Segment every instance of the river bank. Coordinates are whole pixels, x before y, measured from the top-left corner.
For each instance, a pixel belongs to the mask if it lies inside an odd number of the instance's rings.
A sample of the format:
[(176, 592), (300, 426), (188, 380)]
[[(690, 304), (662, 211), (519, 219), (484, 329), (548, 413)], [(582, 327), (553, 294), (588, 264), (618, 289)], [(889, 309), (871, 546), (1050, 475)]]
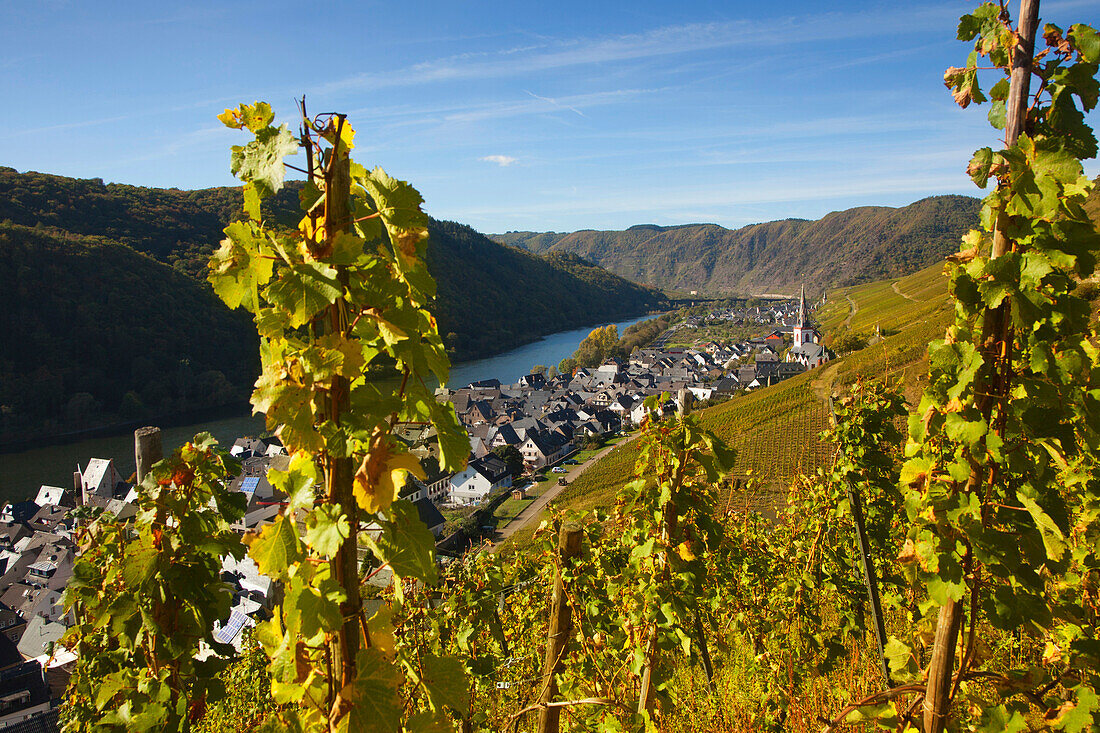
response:
[[(166, 451), (173, 449), (200, 432), (211, 432), (222, 444), (228, 444), (245, 435), (258, 435), (264, 431), (263, 416), (249, 416), (249, 405), (245, 403), (210, 411), (165, 417), (159, 420), (149, 418), (121, 425), (97, 427), (94, 431), (34, 440), (22, 450), (0, 453), (0, 502), (33, 497), (42, 483), (69, 488), (78, 463), (82, 468), (93, 457), (113, 459), (120, 474), (126, 478), (135, 470), (132, 430), (144, 425), (156, 424), (164, 430), (162, 441)], [(450, 386), (461, 386), (477, 380), (497, 379), (504, 383), (514, 383), (536, 364), (555, 365), (573, 352), (596, 324), (549, 335), (492, 357), (454, 364), (451, 371)], [(621, 332), (626, 326), (654, 317), (647, 315), (614, 323)]]

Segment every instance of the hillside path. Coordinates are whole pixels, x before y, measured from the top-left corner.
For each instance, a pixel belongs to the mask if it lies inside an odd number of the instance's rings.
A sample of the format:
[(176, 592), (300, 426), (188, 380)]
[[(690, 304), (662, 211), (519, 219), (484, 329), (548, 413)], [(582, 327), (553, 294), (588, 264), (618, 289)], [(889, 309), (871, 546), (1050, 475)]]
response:
[(914, 302), (923, 302), (905, 293), (901, 292), (898, 286), (898, 282), (896, 281), (892, 283), (892, 290), (900, 296)]
[(845, 297), (849, 304), (849, 313), (843, 324), (846, 327), (850, 327), (853, 316), (857, 313), (859, 308), (857, 303), (849, 296), (845, 294)]
[[(552, 500), (569, 487), (556, 484), (533, 501), (500, 531), (498, 536), (493, 539), (492, 552), (497, 552), (505, 542), (514, 534), (535, 520)], [(608, 446), (583, 463), (577, 466), (571, 471), (561, 475), (567, 479), (569, 485), (590, 466), (607, 455), (610, 451), (619, 446), (625, 445), (641, 435), (641, 430), (614, 445)]]

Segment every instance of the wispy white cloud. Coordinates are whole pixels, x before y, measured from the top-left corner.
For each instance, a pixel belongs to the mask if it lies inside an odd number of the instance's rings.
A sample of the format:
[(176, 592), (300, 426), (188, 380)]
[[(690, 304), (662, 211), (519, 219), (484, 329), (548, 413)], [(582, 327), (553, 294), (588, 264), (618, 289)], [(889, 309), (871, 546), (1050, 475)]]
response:
[(584, 113), (574, 106), (569, 104), (564, 104), (552, 98), (541, 96), (534, 93), (528, 90), (524, 89), (524, 92), (537, 100), (548, 103), (552, 106), (571, 111), (580, 116), (585, 117)]
[[(460, 102), (353, 109), (348, 112), (349, 117), (380, 130), (395, 130), (406, 128), (420, 129), (450, 125), (463, 125), (485, 121), (527, 116), (554, 114), (570, 112), (586, 118), (585, 111), (593, 108), (631, 102), (643, 96), (659, 94), (667, 89), (661, 88), (631, 88), (609, 90), (556, 97), (552, 99), (532, 94), (530, 99), (516, 98), (468, 103)], [(426, 136), (417, 138), (427, 145), (451, 147), (453, 142), (439, 140), (438, 135)]]
[(958, 12), (949, 5), (915, 8), (903, 4), (876, 12), (852, 13), (832, 12), (810, 17), (743, 20), (708, 23), (694, 23), (659, 27), (644, 32), (612, 36), (559, 39), (495, 51), (469, 53), (442, 58), (394, 70), (359, 74), (321, 86), (320, 93), (327, 94), (357, 90), (370, 90), (466, 80), (515, 76), (581, 65), (604, 64), (734, 47), (757, 48), (792, 47), (818, 40), (835, 40), (884, 35), (939, 27)]
[(494, 163), (502, 167), (507, 167), (517, 162), (516, 158), (510, 156), (498, 154), (495, 154), (482, 157), (479, 160), (486, 162)]
[[(534, 203), (506, 208), (474, 207), (445, 212), (448, 216), (471, 222), (495, 221), (505, 228), (550, 227), (557, 225), (557, 220), (569, 221), (584, 216), (596, 228), (604, 227), (608, 221), (642, 222), (651, 221), (657, 212), (665, 222), (716, 222), (728, 226), (737, 226), (761, 219), (746, 212), (761, 205), (780, 204), (782, 209), (815, 212), (816, 217), (831, 210), (826, 202), (865, 199), (868, 204), (882, 204), (885, 196), (901, 197), (909, 201), (935, 193), (969, 190), (965, 173), (950, 174), (930, 171), (921, 175), (896, 175), (889, 171), (866, 170), (849, 176), (803, 180), (776, 178), (723, 186), (689, 187), (671, 191), (650, 192), (632, 189), (594, 195), (592, 191), (563, 192)], [(841, 208), (858, 205), (845, 203)]]

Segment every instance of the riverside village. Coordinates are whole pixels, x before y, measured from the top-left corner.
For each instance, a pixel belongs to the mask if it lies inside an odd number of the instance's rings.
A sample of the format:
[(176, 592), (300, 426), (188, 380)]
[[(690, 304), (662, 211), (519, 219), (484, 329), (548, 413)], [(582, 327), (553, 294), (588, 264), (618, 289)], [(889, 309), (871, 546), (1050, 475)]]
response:
[[(409, 425), (399, 432), (420, 460), (427, 478), (409, 477), (400, 498), (413, 504), (436, 539), (438, 560), (443, 563), (485, 540), (498, 540), (529, 521), (586, 466), (574, 456), (637, 427), (646, 415), (645, 398), (667, 394), (662, 411), (675, 412), (695, 402), (712, 404), (788, 378), (829, 361), (832, 355), (822, 344), (804, 288), (799, 297), (749, 307), (712, 309), (708, 314), (683, 317), (646, 347), (638, 348), (625, 359), (615, 358), (565, 374), (529, 373), (510, 385), (490, 378), (436, 393), (438, 400), (452, 402), (470, 437), (469, 465), (459, 473), (439, 474), (432, 430)], [(135, 432), (136, 474), (121, 476), (112, 457), (91, 457), (74, 472), (72, 487), (41, 486), (34, 498), (4, 505), (0, 517), (0, 730), (19, 731), (58, 731), (57, 715), (74, 657), (56, 644), (74, 620), (65, 610), (63, 596), (78, 550), (74, 543), (81, 518), (108, 511), (123, 520), (135, 516), (136, 485), (163, 454), (159, 428), (142, 428)], [(277, 516), (286, 498), (267, 481), (268, 469), (284, 469), (289, 459), (277, 437), (240, 437), (228, 451), (241, 465), (229, 488), (247, 496), (247, 514), (233, 527), (238, 532), (254, 531)], [(243, 630), (268, 616), (280, 592), (247, 556), (239, 561), (225, 557), (221, 576), (235, 594), (231, 614), (214, 629), (215, 639), (240, 648)], [(672, 334), (688, 335), (709, 325), (735, 323), (760, 335), (742, 340), (706, 340), (687, 347), (666, 346)], [(512, 499), (524, 508), (502, 526), (492, 521), (495, 508)], [(379, 572), (369, 582), (386, 585), (391, 578)]]

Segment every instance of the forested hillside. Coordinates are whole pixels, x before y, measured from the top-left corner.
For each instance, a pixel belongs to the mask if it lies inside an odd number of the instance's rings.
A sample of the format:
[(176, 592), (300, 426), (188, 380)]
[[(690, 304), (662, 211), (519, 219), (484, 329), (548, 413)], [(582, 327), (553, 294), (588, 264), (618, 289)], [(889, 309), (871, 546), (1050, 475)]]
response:
[[(0, 357), (0, 443), (192, 408), (204, 408), (246, 398), (257, 370), (255, 331), (244, 314), (232, 314), (213, 295), (205, 279), (206, 263), (227, 222), (239, 218), (241, 192), (235, 187), (192, 191), (138, 187), (25, 172), (0, 167), (0, 286), (5, 307), (0, 318), (0, 338), (6, 346)], [(428, 265), (439, 286), (435, 312), (452, 358), (459, 361), (490, 355), (557, 331), (623, 318), (664, 307), (667, 302), (660, 292), (631, 283), (569, 253), (540, 256), (496, 243), (465, 225), (431, 221)], [(295, 217), (298, 185), (291, 184), (264, 205), (268, 217), (287, 224)]]
[(84, 429), (108, 422), (217, 406), (244, 400), (258, 370), (256, 331), (246, 313), (228, 311), (205, 285), (148, 256), (109, 239), (5, 223), (0, 224), (0, 371), (0, 442)]
[(733, 231), (711, 223), (666, 227), (639, 225), (623, 231), (580, 231), (568, 234), (519, 232), (491, 236), (499, 242), (539, 252), (574, 252), (621, 276), (658, 287), (749, 294), (793, 291), (802, 281), (814, 290), (909, 274), (955, 250), (960, 236), (977, 223), (978, 199), (962, 196), (937, 196), (920, 200), (903, 208), (861, 207), (829, 214), (818, 221), (791, 219), (751, 225)]
[(572, 254), (533, 255), (520, 249), (501, 246), (465, 224), (431, 220), (427, 264), (438, 284), (436, 313), (445, 342), (459, 359), (499, 352), (542, 335), (602, 321), (616, 320), (663, 307), (667, 302), (659, 292), (627, 281)]

